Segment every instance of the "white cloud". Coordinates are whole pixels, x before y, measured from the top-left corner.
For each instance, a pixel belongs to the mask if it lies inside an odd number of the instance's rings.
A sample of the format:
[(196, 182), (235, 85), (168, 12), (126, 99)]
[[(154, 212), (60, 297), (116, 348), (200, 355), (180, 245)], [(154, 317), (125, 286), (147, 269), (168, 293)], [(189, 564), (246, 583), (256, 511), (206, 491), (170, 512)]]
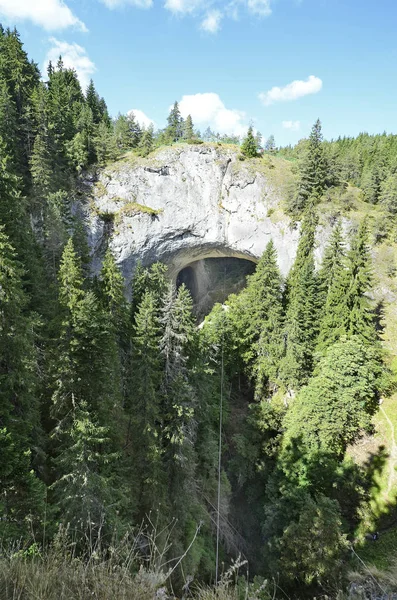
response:
[(164, 3), (165, 8), (169, 10), (174, 13), (185, 14), (191, 13), (195, 11), (203, 8), (206, 4), (206, 0), (166, 0), (165, 5)]
[(142, 126), (147, 127), (152, 124), (154, 126), (155, 126), (155, 122), (151, 119), (142, 111), (138, 109), (133, 109), (127, 112), (129, 116), (132, 112), (133, 113), (137, 122)]
[[(223, 0), (165, 0), (164, 7), (168, 10), (175, 14), (182, 15), (193, 14), (201, 19), (201, 28), (211, 33), (216, 33), (220, 28), (220, 23), (221, 19), (227, 17), (236, 20), (239, 18), (239, 9), (242, 8), (250, 13), (259, 17), (267, 17), (272, 13), (271, 6), (272, 0), (231, 0), (226, 2)], [(107, 2), (116, 2), (122, 0), (101, 0)]]
[(265, 106), (271, 105), (276, 102), (291, 101), (307, 95), (318, 93), (322, 88), (322, 80), (317, 77), (310, 75), (307, 80), (296, 80), (283, 87), (274, 87), (267, 92), (260, 93), (259, 97)]
[(271, 0), (247, 0), (247, 6), (249, 11), (260, 16), (269, 16), (272, 12), (270, 4), (271, 4)]
[(289, 130), (296, 131), (300, 130), (300, 126), (301, 124), (299, 120), (297, 121), (283, 121), (282, 123), (282, 127)]
[(76, 71), (81, 84), (84, 90), (86, 88), (92, 75), (96, 70), (95, 65), (88, 56), (84, 48), (75, 43), (70, 44), (52, 37), (50, 40), (52, 46), (47, 53), (44, 64), (43, 71), (46, 71), (49, 62), (56, 63), (60, 55), (62, 56), (63, 62), (66, 68), (74, 68)]
[(110, 9), (115, 9), (127, 5), (131, 5), (136, 7), (145, 9), (150, 8), (153, 4), (153, 0), (99, 0), (104, 4)]
[(85, 24), (75, 16), (63, 0), (0, 0), (0, 15), (12, 21), (25, 20), (31, 21), (47, 30), (62, 30), (70, 27), (74, 27), (83, 31), (87, 31)]
[(233, 109), (227, 109), (217, 93), (200, 93), (192, 95), (184, 95), (179, 103), (181, 115), (185, 118), (190, 114), (195, 125), (200, 126), (209, 126), (219, 132), (238, 135), (245, 135), (247, 131), (248, 125), (244, 123), (246, 116), (244, 112)]
[(207, 15), (201, 24), (201, 28), (206, 31), (210, 33), (217, 33), (220, 28), (220, 23), (223, 17), (222, 13), (218, 10), (212, 10), (207, 13)]

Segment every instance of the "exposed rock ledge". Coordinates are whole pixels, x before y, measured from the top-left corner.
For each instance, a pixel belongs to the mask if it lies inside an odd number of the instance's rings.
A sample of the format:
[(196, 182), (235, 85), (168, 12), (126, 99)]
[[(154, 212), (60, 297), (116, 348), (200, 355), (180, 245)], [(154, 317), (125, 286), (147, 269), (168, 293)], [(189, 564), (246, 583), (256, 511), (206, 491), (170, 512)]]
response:
[(278, 253), (279, 266), (283, 274), (287, 273), (295, 256), (299, 234), (279, 208), (282, 201), (282, 190), (275, 181), (274, 175), (282, 162), (285, 169), (290, 169), (284, 161), (278, 162), (267, 158), (240, 162), (236, 149), (206, 145), (181, 145), (162, 149), (148, 159), (139, 159), (131, 155), (100, 172), (98, 183), (91, 183), (93, 194), (90, 210), (90, 241), (93, 253), (93, 271), (99, 270), (104, 238), (111, 229), (111, 246), (128, 282), (131, 278), (138, 259), (145, 265), (160, 259), (169, 265), (171, 276), (175, 278), (183, 268), (195, 261), (211, 257), (237, 257), (256, 261), (261, 255), (268, 241), (272, 238)]

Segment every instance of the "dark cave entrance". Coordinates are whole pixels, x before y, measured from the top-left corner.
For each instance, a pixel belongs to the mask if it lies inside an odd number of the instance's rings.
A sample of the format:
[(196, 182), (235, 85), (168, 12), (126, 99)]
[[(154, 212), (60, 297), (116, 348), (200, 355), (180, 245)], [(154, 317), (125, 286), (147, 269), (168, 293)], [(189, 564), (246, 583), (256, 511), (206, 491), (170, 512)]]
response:
[(245, 287), (247, 276), (254, 272), (256, 265), (253, 261), (245, 259), (232, 257), (219, 257), (199, 260), (191, 263), (182, 269), (179, 273), (176, 280), (177, 287), (183, 284), (188, 288), (192, 296), (194, 304), (194, 309), (199, 319), (209, 313), (214, 304), (218, 302), (223, 303), (231, 293), (237, 293)]

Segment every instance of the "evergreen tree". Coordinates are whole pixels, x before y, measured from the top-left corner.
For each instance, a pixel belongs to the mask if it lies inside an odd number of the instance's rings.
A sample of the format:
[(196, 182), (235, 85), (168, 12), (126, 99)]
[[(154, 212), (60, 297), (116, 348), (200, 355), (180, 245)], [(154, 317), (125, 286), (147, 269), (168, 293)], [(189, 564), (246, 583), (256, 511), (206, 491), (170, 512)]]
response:
[(382, 182), (381, 187), (379, 198), (379, 204), (383, 206), (387, 211), (393, 215), (397, 214), (397, 174), (393, 174), (386, 179)]
[(183, 117), (182, 119), (180, 112), (178, 102), (175, 101), (173, 106), (170, 111), (169, 115), (167, 119), (168, 125), (166, 129), (166, 135), (170, 142), (175, 142), (183, 137), (184, 125)]
[(119, 371), (120, 385), (120, 393), (124, 399), (127, 394), (127, 369), (130, 346), (130, 337), (131, 331), (129, 325), (129, 316), (127, 303), (124, 293), (124, 279), (116, 263), (110, 248), (108, 248), (105, 255), (101, 272), (101, 298), (104, 309), (108, 317), (108, 327), (110, 335), (112, 335), (114, 347), (117, 351), (118, 357), (114, 357), (115, 364), (114, 369)]
[(140, 156), (145, 157), (152, 151), (153, 147), (153, 125), (149, 125), (149, 127), (143, 132), (138, 148), (138, 152)]
[(295, 388), (305, 383), (310, 375), (313, 367), (313, 354), (318, 332), (318, 279), (315, 271), (314, 256), (315, 233), (317, 224), (317, 218), (313, 209), (309, 207), (302, 223), (300, 239), (296, 258), (287, 281), (287, 307), (285, 323), (285, 340), (286, 346), (285, 355), (281, 362), (280, 369), (280, 376), (288, 388)]
[(33, 187), (33, 193), (37, 214), (44, 218), (46, 210), (46, 201), (50, 192), (53, 190), (53, 165), (48, 138), (43, 132), (39, 132), (34, 141), (32, 153), (30, 161), (30, 165)]
[(86, 102), (91, 111), (93, 119), (94, 124), (98, 125), (103, 119), (104, 113), (103, 108), (101, 105), (101, 101), (99, 95), (96, 90), (93, 80), (91, 79), (87, 88), (86, 93)]
[(345, 250), (343, 238), (342, 225), (340, 221), (338, 221), (333, 230), (328, 244), (325, 249), (320, 271), (319, 272), (319, 284), (323, 295), (322, 302), (325, 302), (329, 291), (341, 272), (345, 265)]
[(314, 376), (306, 387), (302, 389), (287, 415), (285, 421), (286, 432), (284, 440), (286, 445), (294, 438), (302, 440), (307, 452), (322, 450), (334, 453), (338, 458), (342, 457), (348, 444), (353, 443), (362, 430), (370, 428), (371, 418), (379, 402), (377, 388), (379, 384), (380, 368), (379, 355), (376, 349), (370, 348), (361, 341), (359, 337), (353, 336), (350, 340), (344, 339), (330, 347), (326, 355), (317, 366)]
[(160, 353), (160, 326), (158, 318), (158, 308), (154, 292), (147, 291), (143, 297), (136, 314), (133, 336), (132, 370), (133, 378), (127, 410), (131, 424), (128, 430), (132, 432), (126, 444), (130, 451), (134, 474), (133, 478), (139, 487), (138, 496), (138, 506), (141, 519), (152, 509), (167, 502), (164, 475), (162, 465), (161, 423), (162, 423), (160, 386), (162, 379), (162, 369), (163, 363)]
[(32, 514), (32, 522), (36, 528), (44, 514), (39, 512), (43, 509), (44, 490), (32, 470), (32, 462), (37, 463), (41, 435), (38, 398), (37, 393), (37, 358), (33, 335), (34, 322), (25, 312), (27, 302), (22, 286), (22, 273), (13, 249), (8, 240), (3, 228), (0, 228), (0, 448), (2, 457), (0, 471), (0, 531), (5, 537), (30, 534), (28, 516)]
[(248, 278), (247, 286), (231, 305), (230, 317), (244, 361), (249, 367), (249, 371), (255, 375), (257, 392), (268, 389), (276, 383), (278, 366), (283, 352), (282, 325), (283, 313), (282, 280), (277, 263), (277, 255), (272, 240), (267, 246), (256, 268), (255, 273)]
[(105, 121), (101, 121), (97, 126), (95, 135), (93, 139), (95, 151), (97, 158), (97, 160), (100, 165), (104, 165), (108, 162), (113, 161), (117, 158), (118, 152), (115, 138), (111, 130)]
[(274, 135), (270, 135), (265, 144), (265, 150), (268, 152), (274, 152), (276, 149), (276, 147)]
[(190, 497), (194, 474), (194, 449), (196, 433), (195, 410), (196, 396), (189, 380), (188, 367), (189, 351), (194, 335), (194, 324), (192, 316), (192, 301), (188, 290), (182, 285), (176, 293), (174, 286), (170, 284), (163, 302), (162, 315), (160, 321), (163, 332), (160, 344), (160, 348), (164, 363), (164, 372), (162, 384), (162, 405), (161, 412), (163, 424), (162, 429), (162, 441), (164, 456), (164, 465), (168, 479), (168, 491), (170, 505), (174, 508), (175, 514), (181, 521), (181, 527), (189, 512), (186, 505), (189, 497), (189, 504), (193, 505), (194, 498)]
[(114, 134), (117, 146), (120, 151), (124, 151), (130, 149), (134, 147), (134, 142), (132, 136), (131, 125), (131, 121), (124, 115), (119, 114), (116, 119), (114, 123)]
[(253, 134), (253, 130), (252, 126), (250, 126), (247, 133), (247, 136), (245, 137), (241, 146), (241, 152), (246, 156), (250, 158), (257, 156), (257, 145), (256, 140)]
[(111, 474), (117, 456), (111, 453), (107, 447), (109, 440), (107, 427), (100, 426), (93, 418), (84, 400), (78, 403), (72, 395), (72, 409), (70, 430), (67, 431), (68, 441), (62, 453), (56, 458), (55, 463), (58, 476), (53, 486), (61, 521), (77, 533), (80, 539), (82, 533), (89, 533), (92, 544), (105, 524), (112, 532), (117, 521), (118, 495), (118, 489), (114, 484), (114, 478)]
[(296, 211), (301, 211), (305, 209), (310, 199), (319, 199), (322, 195), (325, 188), (327, 176), (327, 165), (323, 145), (323, 139), (320, 120), (317, 120), (312, 129), (310, 136), (306, 154), (301, 162), (300, 169), (300, 180), (293, 208)]
[(76, 170), (79, 173), (88, 165), (89, 161), (89, 154), (87, 148), (87, 142), (86, 138), (83, 133), (79, 131), (74, 136), (71, 141), (67, 142), (66, 147), (66, 155), (72, 165)]
[(117, 427), (115, 419), (120, 409), (120, 391), (117, 355), (108, 318), (102, 310), (94, 294), (90, 291), (86, 292), (83, 288), (83, 281), (81, 263), (74, 249), (72, 238), (70, 238), (63, 253), (59, 274), (59, 296), (62, 318), (54, 376), (55, 383), (53, 397), (53, 415), (58, 423), (56, 432), (71, 426), (69, 421), (72, 411), (72, 398), (81, 398), (88, 403), (89, 411), (95, 411), (101, 423)]
[(188, 115), (184, 123), (183, 136), (184, 140), (190, 140), (194, 138), (195, 137), (194, 132), (194, 128), (191, 115)]
[(374, 319), (367, 293), (372, 289), (372, 262), (368, 240), (369, 233), (367, 219), (363, 219), (355, 236), (352, 241), (351, 247), (347, 255), (348, 261), (349, 288), (347, 296), (347, 303), (349, 311), (349, 320), (348, 335), (357, 335), (368, 342), (373, 343), (377, 338), (374, 325)]
[(141, 140), (143, 134), (142, 129), (140, 125), (137, 121), (133, 112), (131, 110), (127, 116), (128, 125), (130, 132), (131, 140), (131, 144), (132, 148), (137, 148)]

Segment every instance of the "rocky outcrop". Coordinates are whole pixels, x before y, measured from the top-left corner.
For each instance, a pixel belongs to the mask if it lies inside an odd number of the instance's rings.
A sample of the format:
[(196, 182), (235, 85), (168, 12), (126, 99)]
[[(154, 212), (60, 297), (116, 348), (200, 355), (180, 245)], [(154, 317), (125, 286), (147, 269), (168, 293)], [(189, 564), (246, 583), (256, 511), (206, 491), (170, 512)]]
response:
[(90, 206), (90, 241), (93, 253), (93, 267), (95, 271), (99, 269), (104, 238), (110, 234), (110, 244), (127, 280), (131, 279), (137, 261), (141, 260), (144, 265), (160, 259), (169, 265), (171, 277), (176, 278), (181, 270), (195, 261), (215, 257), (236, 257), (256, 261), (262, 253), (268, 241), (272, 239), (277, 250), (281, 272), (287, 273), (295, 256), (299, 233), (279, 208), (282, 201), (282, 189), (274, 180), (280, 166), (269, 158), (241, 161), (236, 150), (227, 146), (204, 145), (181, 145), (163, 149), (148, 159), (140, 159), (132, 155), (101, 171), (98, 182), (92, 184), (92, 200)]

